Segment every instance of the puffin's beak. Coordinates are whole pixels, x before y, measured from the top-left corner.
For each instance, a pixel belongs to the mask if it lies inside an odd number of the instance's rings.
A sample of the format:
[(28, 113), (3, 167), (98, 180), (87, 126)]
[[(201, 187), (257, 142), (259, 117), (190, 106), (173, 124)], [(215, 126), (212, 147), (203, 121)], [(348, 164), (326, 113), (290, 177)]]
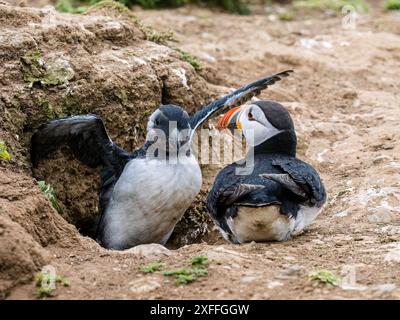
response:
[(227, 128), (233, 131), (235, 129), (241, 129), (241, 125), (239, 120), (239, 116), (241, 109), (241, 107), (234, 107), (224, 114), (220, 120), (219, 121), (216, 128), (219, 130), (225, 129)]

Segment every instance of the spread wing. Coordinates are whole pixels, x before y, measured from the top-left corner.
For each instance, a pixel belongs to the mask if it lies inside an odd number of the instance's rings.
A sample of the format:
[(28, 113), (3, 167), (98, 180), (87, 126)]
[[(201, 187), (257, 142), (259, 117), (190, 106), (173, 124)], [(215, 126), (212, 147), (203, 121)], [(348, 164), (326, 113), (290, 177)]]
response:
[(124, 165), (130, 157), (130, 153), (120, 148), (112, 142), (108, 135), (103, 122), (100, 117), (93, 115), (80, 115), (51, 121), (45, 124), (36, 132), (32, 138), (31, 157), (34, 167), (37, 167), (40, 159), (44, 158), (49, 154), (57, 149), (62, 145), (68, 145), (77, 159), (83, 163), (91, 167)]
[[(68, 145), (77, 159), (88, 166), (93, 167), (102, 166), (101, 178), (102, 182), (99, 207), (100, 215), (103, 213), (109, 202), (112, 192), (113, 187), (121, 174), (126, 164), (129, 160), (137, 157), (140, 153), (141, 149), (131, 153), (124, 150), (112, 142), (108, 135), (103, 122), (100, 117), (93, 115), (80, 115), (51, 121), (41, 126), (32, 138), (31, 155), (33, 166), (37, 167), (39, 161), (63, 145)], [(98, 221), (93, 221), (93, 233), (97, 227)]]
[(309, 165), (297, 159), (281, 159), (272, 161), (272, 165), (280, 168), (283, 173), (277, 174), (265, 174), (259, 175), (263, 178), (272, 180), (281, 184), (285, 188), (289, 190), (301, 198), (308, 201), (314, 205), (321, 206), (326, 200), (326, 192), (318, 173)]
[(246, 102), (256, 95), (260, 94), (260, 92), (281, 79), (290, 75), (294, 70), (287, 70), (282, 72), (263, 78), (247, 85), (213, 102), (194, 114), (190, 119), (190, 123), (192, 130), (192, 135), (197, 128), (203, 123), (211, 117), (219, 113), (225, 112), (226, 110), (235, 106), (238, 106)]

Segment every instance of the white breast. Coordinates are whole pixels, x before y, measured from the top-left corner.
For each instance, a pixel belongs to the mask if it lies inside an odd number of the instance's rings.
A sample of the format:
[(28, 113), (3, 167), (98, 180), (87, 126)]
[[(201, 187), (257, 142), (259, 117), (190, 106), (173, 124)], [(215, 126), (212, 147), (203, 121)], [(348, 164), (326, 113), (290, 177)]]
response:
[(118, 249), (130, 247), (145, 243), (158, 243), (165, 244), (177, 223), (201, 189), (202, 178), (200, 168), (195, 158), (191, 156), (184, 161), (172, 164), (165, 160), (147, 159), (133, 159), (126, 166), (114, 189), (113, 195), (104, 217), (104, 237), (103, 242), (106, 247)]
[[(263, 207), (250, 207), (240, 206), (234, 219), (228, 217), (227, 223), (232, 232), (232, 237), (234, 242), (241, 243), (256, 241), (262, 242), (267, 241), (285, 241), (298, 234), (305, 228), (312, 223), (321, 211), (322, 207), (314, 207), (300, 206), (296, 219), (294, 219), (280, 213), (280, 208), (277, 204)], [(227, 239), (227, 234), (223, 236)]]

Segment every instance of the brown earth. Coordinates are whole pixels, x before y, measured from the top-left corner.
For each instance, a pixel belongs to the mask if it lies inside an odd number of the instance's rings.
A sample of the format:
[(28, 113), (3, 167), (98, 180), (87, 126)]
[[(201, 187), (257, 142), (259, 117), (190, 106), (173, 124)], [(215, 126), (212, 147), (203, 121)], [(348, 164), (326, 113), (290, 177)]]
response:
[[(32, 9), (17, 9), (0, 5), (1, 40), (0, 45), (1, 72), (0, 137), (11, 149), (13, 161), (1, 162), (0, 209), (0, 271), (1, 289), (10, 299), (32, 298), (34, 290), (30, 275), (44, 264), (52, 264), (60, 275), (70, 278), (70, 287), (57, 289), (54, 298), (63, 299), (141, 298), (173, 299), (188, 298), (221, 299), (227, 298), (292, 299), (400, 298), (400, 142), (399, 124), (400, 18), (399, 13), (384, 13), (375, 5), (370, 13), (358, 16), (355, 30), (343, 29), (341, 16), (314, 15), (307, 19), (299, 17), (289, 22), (278, 21), (274, 13), (245, 16), (234, 16), (196, 8), (156, 11), (138, 11), (134, 13), (146, 24), (151, 24), (161, 31), (172, 29), (180, 41), (177, 46), (197, 56), (205, 67), (199, 75), (173, 51), (145, 40), (140, 28), (130, 20), (103, 11), (83, 16), (57, 15), (57, 25), (50, 27), (41, 21), (48, 15)], [(189, 244), (173, 251), (154, 245), (117, 252), (103, 250), (92, 240), (80, 236), (76, 229), (60, 217), (35, 185), (30, 168), (27, 151), (29, 138), (35, 125), (45, 120), (43, 105), (37, 102), (40, 97), (47, 97), (50, 106), (61, 106), (61, 113), (86, 110), (101, 114), (114, 140), (130, 150), (143, 141), (143, 124), (150, 111), (167, 100), (183, 105), (191, 112), (225, 89), (213, 85), (236, 87), (261, 76), (289, 68), (295, 69), (295, 74), (263, 93), (260, 97), (277, 100), (287, 106), (294, 118), (300, 142), (299, 157), (317, 167), (328, 190), (329, 199), (324, 211), (313, 226), (304, 234), (284, 243), (232, 245), (225, 242), (211, 229), (202, 239), (208, 243)], [(96, 211), (97, 172), (83, 168), (65, 151), (42, 165), (34, 175), (51, 183), (59, 194), (66, 218), (72, 223)], [(39, 48), (45, 58), (52, 62), (54, 52), (68, 61), (75, 74), (67, 83), (52, 86), (34, 85), (31, 89), (23, 79), (20, 60), (32, 48)], [(179, 286), (159, 273), (147, 274), (140, 272), (140, 267), (153, 261), (164, 261), (168, 268), (186, 266), (192, 257), (200, 254), (209, 256), (208, 275), (189, 285)], [(308, 277), (309, 272), (321, 266), (344, 278), (341, 286), (313, 286)], [(184, 68), (192, 89), (184, 92), (180, 80), (174, 77), (174, 68)], [(70, 110), (63, 102), (68, 87), (79, 97)], [(216, 168), (204, 167), (204, 191), (212, 182)], [(38, 30), (21, 23), (20, 15), (39, 25)], [(125, 95), (114, 92), (121, 88), (126, 89)], [(137, 62), (146, 58), (145, 65)], [(85, 32), (78, 28), (85, 24)]]

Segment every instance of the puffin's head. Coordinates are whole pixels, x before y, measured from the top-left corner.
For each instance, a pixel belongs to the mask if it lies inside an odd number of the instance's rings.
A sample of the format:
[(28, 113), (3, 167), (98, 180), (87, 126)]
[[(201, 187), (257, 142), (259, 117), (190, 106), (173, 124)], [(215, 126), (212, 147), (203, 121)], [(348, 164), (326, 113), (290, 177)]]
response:
[(280, 104), (275, 102), (265, 100), (263, 101), (258, 101), (251, 104), (245, 105), (231, 109), (222, 117), (218, 123), (217, 127), (221, 129), (227, 128), (231, 130), (238, 129), (242, 130), (244, 136), (248, 144), (253, 147), (260, 144), (283, 131), (294, 131), (294, 125), (291, 117), (288, 111)]
[(168, 150), (173, 149), (178, 150), (189, 141), (190, 133), (189, 114), (180, 107), (175, 105), (161, 105), (150, 117), (147, 126), (147, 141), (156, 142), (161, 149)]

